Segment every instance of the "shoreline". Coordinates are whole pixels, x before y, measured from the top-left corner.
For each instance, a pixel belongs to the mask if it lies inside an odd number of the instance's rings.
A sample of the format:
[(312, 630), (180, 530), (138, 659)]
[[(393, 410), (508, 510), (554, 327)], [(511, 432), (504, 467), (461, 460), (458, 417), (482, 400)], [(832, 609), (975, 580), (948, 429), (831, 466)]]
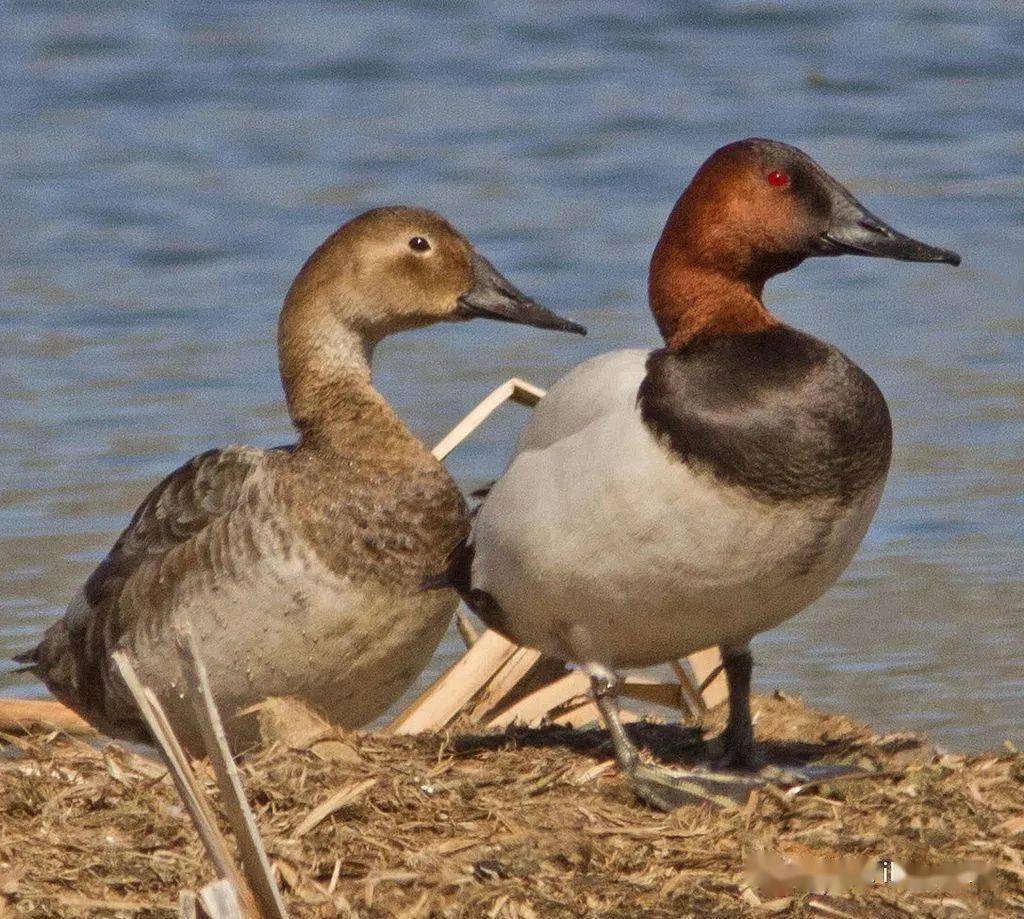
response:
[[(794, 794), (764, 788), (734, 812), (687, 806), (665, 816), (635, 802), (611, 761), (607, 736), (601, 730), (555, 726), (490, 731), (458, 722), (441, 733), (404, 736), (300, 728), (292, 718), (266, 730), (270, 745), (242, 760), (242, 779), (292, 916), (681, 916), (1012, 916), (1024, 913), (1024, 754), (1010, 749), (983, 754), (946, 754), (909, 731), (882, 735), (843, 715), (818, 712), (782, 693), (755, 697), (758, 739), (772, 761), (818, 760), (857, 763), (876, 770), (870, 778), (807, 787)], [(11, 916), (175, 915), (181, 890), (195, 889), (214, 877), (194, 830), (161, 764), (115, 744), (101, 746), (57, 732), (36, 731), (22, 736), (2, 735), (11, 755), (0, 761), (0, 902)], [(700, 758), (700, 729), (645, 720), (630, 727), (642, 744), (666, 763), (685, 764)], [(893, 882), (838, 880), (827, 873), (854, 862), (877, 872), (881, 858), (920, 881), (926, 871), (943, 890), (915, 890)], [(749, 860), (759, 854), (785, 858), (789, 875), (776, 866), (751, 876)], [(960, 884), (935, 872), (973, 864), (974, 879)], [(813, 856), (821, 860), (814, 879), (793, 874)], [(217, 801), (212, 773), (204, 763), (198, 773)], [(331, 796), (343, 803), (309, 823)], [(717, 727), (718, 709), (706, 718), (705, 734)]]

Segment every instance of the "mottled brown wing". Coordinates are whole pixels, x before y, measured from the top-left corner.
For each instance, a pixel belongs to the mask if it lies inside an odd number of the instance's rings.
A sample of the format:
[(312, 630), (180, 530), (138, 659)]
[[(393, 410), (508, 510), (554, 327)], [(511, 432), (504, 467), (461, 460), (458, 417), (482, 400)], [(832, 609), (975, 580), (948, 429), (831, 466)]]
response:
[(275, 453), (248, 447), (229, 447), (200, 454), (169, 475), (149, 493), (109, 553), (89, 578), (63, 618), (48, 629), (40, 645), (19, 659), (44, 680), (57, 697), (97, 722), (104, 722), (112, 713), (107, 713), (107, 657), (132, 626), (132, 611), (119, 603), (125, 586), (142, 565), (156, 562), (206, 529), (212, 522), (231, 512), (245, 498), (247, 484)]
[(167, 552), (197, 535), (215, 519), (236, 508), (246, 482), (256, 468), (264, 463), (267, 455), (264, 451), (248, 447), (228, 447), (199, 454), (165, 478), (145, 499), (109, 553), (85, 583), (84, 592), (90, 607), (99, 608), (115, 601), (125, 582), (143, 561)]

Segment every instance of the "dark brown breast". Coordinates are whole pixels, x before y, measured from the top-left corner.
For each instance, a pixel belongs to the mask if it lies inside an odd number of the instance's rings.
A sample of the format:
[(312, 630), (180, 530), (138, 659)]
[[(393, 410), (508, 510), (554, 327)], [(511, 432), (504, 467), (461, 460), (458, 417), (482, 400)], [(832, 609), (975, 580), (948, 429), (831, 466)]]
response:
[(352, 443), (306, 458), (299, 450), (293, 458), (290, 488), (296, 491), (290, 506), (297, 514), (303, 533), (323, 561), (338, 574), (359, 581), (371, 580), (405, 592), (419, 591), (426, 576), (441, 570), (451, 549), (468, 533), (467, 509), (461, 493), (443, 466), (410, 434), (408, 443)]
[(802, 332), (783, 325), (752, 333), (696, 338), (681, 348), (654, 351), (647, 362), (647, 374), (638, 393), (644, 423), (683, 461), (773, 502), (826, 496), (846, 503), (885, 477), (891, 457), (891, 422), (885, 399), (872, 379), (837, 349)]

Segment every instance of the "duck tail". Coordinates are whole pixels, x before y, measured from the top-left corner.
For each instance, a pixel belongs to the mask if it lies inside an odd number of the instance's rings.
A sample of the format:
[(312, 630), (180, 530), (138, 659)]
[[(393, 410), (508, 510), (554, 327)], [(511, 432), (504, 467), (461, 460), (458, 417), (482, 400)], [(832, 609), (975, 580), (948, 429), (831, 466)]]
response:
[[(486, 485), (475, 490), (470, 493), (470, 497), (482, 501), (488, 497), (497, 480), (493, 480)], [(473, 517), (479, 509), (479, 505), (472, 510), (471, 515)]]
[(472, 567), (476, 552), (468, 536), (454, 548), (448, 557), (446, 570), (441, 574), (429, 577), (424, 582), (424, 589), (454, 589), (469, 609), (474, 613), (490, 628), (517, 644), (522, 644), (510, 627), (505, 613), (495, 598), (485, 590), (472, 587)]
[(460, 541), (450, 553), (446, 561), (446, 567), (443, 572), (428, 576), (424, 580), (422, 586), (423, 590), (448, 589), (455, 589), (465, 601), (472, 592), (471, 577), (471, 571), (474, 554), (472, 545), (467, 537)]
[(40, 662), (38, 654), (39, 650), (38, 646), (27, 651), (12, 657), (13, 661), (24, 666), (19, 667), (12, 671), (14, 674), (29, 673), (36, 673)]
[(41, 679), (59, 700), (68, 704), (67, 698), (74, 698), (74, 693), (81, 680), (81, 664), (76, 655), (76, 644), (64, 618), (49, 626), (41, 640), (33, 649), (13, 657), (14, 662), (24, 665), (14, 672), (21, 673), (31, 673)]

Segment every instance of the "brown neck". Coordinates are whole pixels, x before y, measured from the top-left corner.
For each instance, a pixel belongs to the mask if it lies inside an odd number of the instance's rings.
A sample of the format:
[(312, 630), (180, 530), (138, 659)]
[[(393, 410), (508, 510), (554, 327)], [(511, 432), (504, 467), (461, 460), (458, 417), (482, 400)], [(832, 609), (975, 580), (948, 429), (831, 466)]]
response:
[(763, 306), (762, 295), (764, 282), (781, 268), (766, 262), (744, 241), (743, 234), (729, 233), (729, 217), (737, 208), (737, 203), (727, 196), (704, 194), (701, 183), (706, 179), (707, 164), (676, 204), (652, 256), (649, 277), (649, 302), (662, 335), (670, 347), (679, 348), (696, 336), (753, 332), (778, 325), (778, 320)]
[(368, 438), (383, 443), (392, 435), (411, 436), (393, 410), (372, 384), (370, 363), (376, 342), (340, 321), (330, 310), (321, 308), (319, 303), (289, 297), (281, 314), (278, 330), (279, 366), (290, 414), (301, 435), (301, 444), (313, 446), (353, 446)]
[(778, 325), (778, 320), (767, 310), (762, 301), (760, 288), (705, 268), (673, 262), (657, 271), (652, 269), (649, 288), (650, 304), (660, 331), (669, 347), (679, 348), (698, 335), (721, 335), (758, 331)]

